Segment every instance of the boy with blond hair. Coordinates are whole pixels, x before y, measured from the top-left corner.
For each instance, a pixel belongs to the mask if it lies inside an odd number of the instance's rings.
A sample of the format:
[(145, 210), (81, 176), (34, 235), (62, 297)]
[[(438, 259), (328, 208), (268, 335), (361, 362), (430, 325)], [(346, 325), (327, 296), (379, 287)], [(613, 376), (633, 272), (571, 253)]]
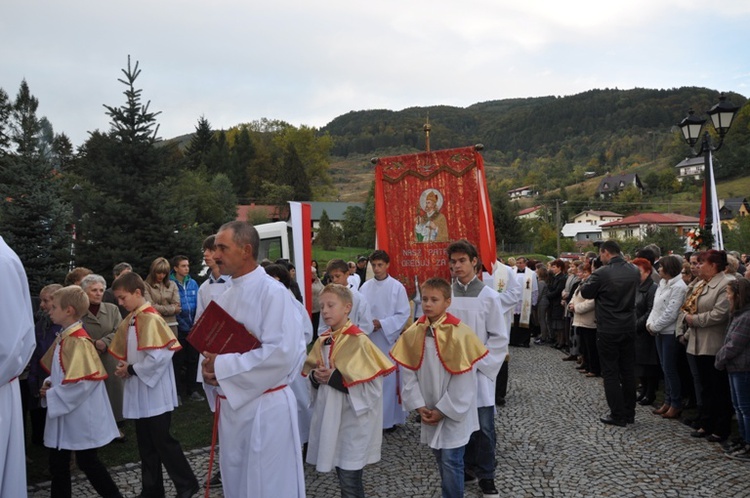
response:
[(145, 284), (138, 274), (131, 272), (122, 275), (113, 282), (112, 289), (120, 304), (130, 313), (120, 324), (108, 350), (119, 362), (114, 374), (124, 379), (123, 417), (135, 420), (139, 454), (141, 458), (142, 488), (141, 496), (165, 496), (161, 466), (163, 464), (174, 484), (177, 498), (189, 498), (198, 491), (199, 485), (178, 441), (170, 435), (171, 413), (178, 405), (171, 357), (180, 346), (171, 329), (160, 315), (144, 298)]
[(440, 278), (430, 278), (420, 287), (424, 314), (402, 334), (390, 352), (391, 358), (402, 366), (403, 402), (406, 409), (417, 410), (421, 420), (421, 442), (432, 448), (437, 461), (441, 477), (443, 498), (464, 497), (464, 450), (472, 433), (479, 429), (475, 363), (487, 356), (488, 350), (471, 329), (447, 311), (451, 303), (451, 288), (448, 282)]
[[(342, 259), (331, 259), (326, 266), (326, 272), (330, 279), (331, 283), (338, 284), (349, 288), (352, 298), (352, 308), (349, 314), (349, 317), (355, 325), (361, 329), (365, 334), (370, 335), (373, 331), (372, 317), (369, 304), (358, 291), (358, 287), (350, 287), (348, 281), (349, 271), (347, 263)], [(317, 330), (318, 336), (329, 328), (322, 320)]]
[(44, 443), (50, 450), (49, 464), (52, 477), (51, 497), (70, 497), (72, 493), (70, 475), (71, 452), (75, 450), (77, 465), (85, 474), (99, 495), (105, 497), (118, 497), (122, 496), (105, 467), (97, 456), (97, 449), (107, 444), (119, 435), (104, 384), (107, 374), (91, 339), (82, 326), (81, 317), (88, 312), (89, 300), (86, 294), (80, 287), (73, 285), (55, 291), (49, 312), (52, 321), (64, 328), (41, 360), (41, 365), (50, 375), (44, 382), (40, 392), (41, 403), (47, 408)]
[(363, 477), (363, 466), (379, 461), (381, 456), (383, 404), (383, 377), (397, 369), (389, 360), (349, 318), (352, 305), (351, 291), (343, 285), (329, 283), (320, 294), (321, 315), (329, 329), (319, 337), (313, 346), (303, 367), (302, 374), (310, 379), (313, 411), (306, 462), (315, 465), (318, 472), (328, 472), (335, 468), (339, 479), (342, 498), (364, 497)]

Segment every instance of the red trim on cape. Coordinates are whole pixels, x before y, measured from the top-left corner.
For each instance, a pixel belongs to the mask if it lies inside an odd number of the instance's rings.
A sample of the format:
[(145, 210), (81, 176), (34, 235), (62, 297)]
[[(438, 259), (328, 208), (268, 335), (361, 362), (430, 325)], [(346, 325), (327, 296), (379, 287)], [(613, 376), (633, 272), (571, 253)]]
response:
[[(425, 343), (427, 338), (427, 334), (425, 332), (422, 347), (421, 354), (419, 362), (417, 366), (413, 368), (399, 361), (392, 355), (389, 349), (389, 355), (393, 361), (407, 369), (414, 371), (418, 370), (422, 365), (424, 357), (426, 344)], [(424, 316), (419, 318), (425, 318)]]
[[(460, 319), (449, 313), (445, 313), (446, 319), (441, 323), (446, 323), (450, 325), (457, 325), (462, 322)], [(426, 315), (423, 315), (417, 319), (417, 323), (423, 324), (427, 322), (427, 318)]]
[(396, 371), (397, 367), (398, 366), (394, 365), (390, 369), (382, 370), (371, 377), (370, 378), (357, 381), (348, 384), (344, 381), (342, 376), (342, 381), (343, 385), (347, 388), (363, 383), (369, 382), (381, 376), (386, 376)]
[[(61, 384), (68, 384), (77, 382), (83, 380), (102, 381), (108, 378), (108, 374), (106, 372), (102, 374), (98, 371), (92, 373), (86, 376), (74, 379), (65, 379), (66, 372), (64, 363), (62, 359), (63, 344), (67, 338), (73, 337), (87, 339), (93, 343), (93, 341), (81, 323), (80, 327), (68, 335), (68, 336), (61, 340), (57, 346), (59, 347), (58, 354), (59, 358), (58, 358), (63, 374), (63, 379)], [(52, 374), (49, 370), (47, 373)]]

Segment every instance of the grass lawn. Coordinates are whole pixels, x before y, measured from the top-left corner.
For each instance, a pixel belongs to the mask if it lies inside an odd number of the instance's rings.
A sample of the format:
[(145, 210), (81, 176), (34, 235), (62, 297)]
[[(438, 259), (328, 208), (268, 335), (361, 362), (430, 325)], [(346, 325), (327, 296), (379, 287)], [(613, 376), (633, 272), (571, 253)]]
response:
[[(213, 414), (209, 409), (207, 402), (186, 401), (183, 405), (174, 410), (172, 416), (172, 434), (181, 444), (184, 451), (209, 446), (211, 442)], [(140, 461), (136, 440), (135, 427), (133, 421), (126, 421), (123, 430), (128, 440), (123, 443), (113, 442), (101, 449), (98, 454), (105, 466), (110, 467)], [(48, 469), (48, 449), (28, 444), (27, 445), (27, 457), (31, 460), (27, 465), (27, 480), (29, 484), (47, 481), (51, 479)], [(31, 441), (28, 433), (26, 441)]]
[(332, 259), (342, 259), (346, 261), (355, 261), (359, 255), (364, 255), (368, 256), (374, 249), (351, 247), (339, 247), (333, 251), (324, 250), (317, 246), (313, 246), (312, 251), (312, 258), (317, 261), (319, 265), (319, 273), (322, 275), (328, 262)]

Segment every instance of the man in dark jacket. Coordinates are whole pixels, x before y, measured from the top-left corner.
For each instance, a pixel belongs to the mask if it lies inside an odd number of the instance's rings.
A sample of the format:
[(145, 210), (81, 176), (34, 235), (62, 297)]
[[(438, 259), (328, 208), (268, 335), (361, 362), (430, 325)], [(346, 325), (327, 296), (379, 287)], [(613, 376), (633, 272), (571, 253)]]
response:
[(640, 274), (638, 269), (624, 260), (619, 246), (615, 241), (607, 240), (600, 245), (600, 258), (605, 266), (595, 271), (581, 287), (581, 296), (586, 299), (595, 299), (595, 314), (597, 322), (597, 342), (606, 397), (611, 414), (599, 418), (604, 424), (623, 426), (634, 421), (636, 389), (634, 372), (635, 360), (635, 350), (634, 346), (636, 322), (635, 305), (636, 292), (640, 282)]

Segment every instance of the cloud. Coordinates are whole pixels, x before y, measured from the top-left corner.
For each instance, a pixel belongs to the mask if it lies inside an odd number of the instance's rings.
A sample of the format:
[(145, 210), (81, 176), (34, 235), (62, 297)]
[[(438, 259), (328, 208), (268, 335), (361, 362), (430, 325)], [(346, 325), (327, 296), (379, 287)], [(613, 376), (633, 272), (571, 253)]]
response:
[(599, 87), (669, 87), (692, 85), (746, 92), (750, 63), (742, 53), (749, 44), (750, 2), (726, 0), (716, 12), (697, 0), (633, 0), (626, 2), (536, 0), (530, 3), (502, 0), (356, 2), (337, 0), (315, 3), (299, 0), (277, 2), (141, 0), (127, 2), (33, 1), (8, 0), (4, 6), (0, 29), (0, 86), (13, 96), (24, 77), (40, 101), (40, 115), (47, 115), (57, 132), (67, 132), (77, 145), (85, 140), (87, 131), (109, 127), (102, 104), (121, 105), (123, 86), (117, 82), (129, 53), (143, 71), (137, 83), (154, 110), (160, 110), (161, 136), (169, 137), (190, 132), (202, 114), (218, 129), (264, 117), (319, 126), (350, 110), (444, 104), (466, 106), (478, 101), (544, 95), (565, 95)]

